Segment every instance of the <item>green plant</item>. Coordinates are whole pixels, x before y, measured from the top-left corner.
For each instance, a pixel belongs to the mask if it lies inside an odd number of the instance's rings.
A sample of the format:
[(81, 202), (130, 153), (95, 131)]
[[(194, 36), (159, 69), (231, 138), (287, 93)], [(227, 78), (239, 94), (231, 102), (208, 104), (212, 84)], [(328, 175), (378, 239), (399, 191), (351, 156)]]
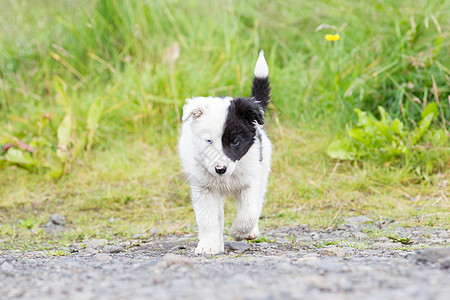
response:
[(400, 243), (404, 245), (409, 245), (413, 244), (413, 241), (411, 241), (410, 237), (406, 237), (392, 236), (386, 236), (395, 243)]
[(262, 235), (257, 238), (253, 240), (248, 241), (248, 242), (253, 243), (263, 243), (261, 242), (274, 243), (275, 241), (276, 240), (271, 240), (269, 237)]
[[(347, 129), (347, 136), (332, 142), (327, 149), (327, 153), (331, 158), (343, 160), (361, 160), (366, 159), (378, 161), (385, 163), (403, 157), (405, 163), (418, 164), (418, 165), (425, 164), (430, 172), (433, 168), (432, 161), (428, 159), (420, 160), (420, 154), (424, 148), (439, 147), (445, 146), (448, 139), (448, 132), (441, 128), (435, 129), (430, 126), (432, 122), (438, 115), (438, 109), (436, 103), (429, 103), (420, 116), (423, 117), (415, 129), (409, 130), (405, 127), (404, 123), (397, 118), (393, 120), (387, 113), (383, 107), (378, 107), (380, 119), (375, 118), (372, 114), (356, 109), (355, 110), (358, 117), (358, 121), (355, 127)], [(437, 165), (438, 169), (442, 169), (445, 167)]]
[(361, 241), (349, 240), (346, 240), (342, 241), (345, 246), (356, 249), (368, 249), (372, 248), (368, 243), (367, 241)]
[(21, 226), (22, 227), (27, 229), (31, 229), (37, 225), (38, 225), (38, 221), (35, 218), (31, 217), (24, 220), (20, 220), (19, 222)]
[(332, 245), (338, 245), (339, 243), (339, 241), (333, 240), (327, 240), (325, 241), (321, 241), (314, 243), (314, 247), (318, 249), (321, 248)]
[[(93, 101), (88, 110), (85, 120), (86, 126), (86, 130), (80, 130), (73, 112), (73, 106), (72, 101), (67, 92), (67, 84), (60, 78), (57, 75), (54, 80), (54, 87), (56, 91), (56, 100), (65, 115), (61, 121), (55, 121), (58, 117), (52, 117), (51, 114), (46, 114), (38, 118), (36, 127), (33, 121), (25, 120), (22, 121), (24, 128), (18, 127), (25, 132), (29, 132), (32, 136), (24, 135), (18, 130), (0, 135), (0, 145), (4, 144), (0, 149), (0, 160), (4, 165), (9, 164), (17, 165), (31, 171), (45, 171), (50, 177), (59, 178), (70, 172), (73, 164), (82, 152), (88, 153), (90, 150), (95, 139), (99, 122), (103, 112), (103, 102), (100, 97)], [(27, 140), (26, 144), (21, 140)]]

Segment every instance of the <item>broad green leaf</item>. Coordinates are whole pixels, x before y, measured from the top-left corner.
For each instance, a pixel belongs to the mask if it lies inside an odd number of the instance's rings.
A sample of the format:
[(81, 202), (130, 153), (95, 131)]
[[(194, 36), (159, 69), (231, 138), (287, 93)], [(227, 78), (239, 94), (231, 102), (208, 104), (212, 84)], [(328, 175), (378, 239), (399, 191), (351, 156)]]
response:
[(381, 120), (384, 124), (389, 125), (389, 124), (391, 120), (390, 116), (388, 114), (385, 109), (381, 106), (378, 106), (378, 109), (380, 113), (381, 119)]
[(61, 178), (61, 177), (63, 173), (63, 165), (55, 165), (50, 168), (50, 170), (45, 174), (48, 176), (52, 178)]
[(378, 105), (378, 109), (380, 113), (381, 118), (380, 120), (375, 122), (375, 125), (378, 129), (382, 135), (386, 137), (388, 141), (392, 141), (392, 134), (390, 125), (391, 121), (391, 119), (383, 107), (379, 106)]
[(87, 129), (90, 130), (96, 130), (98, 123), (103, 111), (103, 103), (102, 98), (99, 97), (92, 103), (89, 109), (87, 116)]
[(11, 163), (19, 164), (24, 165), (35, 165), (35, 163), (31, 157), (27, 154), (24, 154), (20, 149), (14, 148), (10, 148), (7, 152), (4, 158), (7, 161)]
[(85, 150), (87, 141), (86, 133), (82, 135), (81, 135), (77, 141), (76, 145), (74, 148), (74, 157), (78, 157), (81, 152)]
[(377, 121), (379, 122), (375, 122), (375, 124), (380, 133), (389, 141), (392, 139), (391, 126), (390, 128), (389, 124), (386, 124), (382, 121)]
[(337, 140), (331, 143), (327, 149), (327, 153), (331, 158), (345, 160), (354, 160), (356, 155), (354, 147), (352, 146), (350, 141), (346, 139), (340, 139), (342, 140)]
[(422, 112), (421, 115), (422, 119), (423, 119), (431, 113), (435, 113), (434, 114), (436, 117), (438, 114), (438, 109), (436, 103), (432, 102), (430, 102)]
[(348, 131), (349, 136), (358, 141), (364, 142), (364, 133), (362, 129), (358, 128), (353, 128), (349, 130)]
[(66, 115), (65, 117), (59, 126), (57, 130), (58, 144), (57, 152), (57, 156), (62, 162), (66, 162), (68, 158), (69, 146), (71, 140), (72, 130), (72, 119), (70, 115)]
[(418, 128), (416, 130), (412, 137), (412, 139), (411, 141), (414, 146), (420, 139), (425, 132), (429, 127), (431, 123), (434, 118), (434, 113), (430, 113), (423, 119), (421, 121)]
[(403, 130), (404, 124), (397, 118), (395, 119), (394, 119), (391, 125), (392, 128), (395, 133), (399, 136), (403, 138), (405, 136), (405, 132)]
[(441, 146), (447, 145), (447, 141), (449, 138), (443, 129), (439, 128), (439, 129), (434, 130), (432, 134), (433, 143), (436, 145)]
[(364, 126), (368, 123), (368, 119), (367, 112), (362, 111), (359, 109), (355, 108), (354, 110), (358, 117), (358, 125), (360, 126)]
[(58, 104), (62, 106), (64, 110), (67, 114), (71, 114), (71, 100), (69, 96), (67, 95), (66, 90), (66, 84), (59, 76), (55, 76), (54, 81), (54, 86), (57, 93), (56, 100)]
[(102, 98), (99, 97), (92, 103), (89, 109), (87, 116), (87, 122), (88, 138), (87, 147), (88, 151), (89, 151), (91, 147), (98, 127), (98, 123), (101, 117), (103, 110), (103, 103)]

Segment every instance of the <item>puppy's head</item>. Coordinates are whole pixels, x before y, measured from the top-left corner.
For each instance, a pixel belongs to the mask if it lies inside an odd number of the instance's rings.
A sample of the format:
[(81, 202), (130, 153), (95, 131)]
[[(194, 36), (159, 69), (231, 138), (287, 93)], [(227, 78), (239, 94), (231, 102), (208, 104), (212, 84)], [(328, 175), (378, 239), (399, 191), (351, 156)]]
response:
[(263, 116), (270, 99), (269, 69), (262, 50), (255, 66), (250, 98), (230, 98), (200, 97), (188, 99), (183, 109), (183, 122), (188, 123), (192, 131), (196, 162), (215, 176), (229, 176), (234, 172), (238, 163), (248, 152), (254, 143), (257, 127), (263, 124)]
[(263, 125), (263, 113), (259, 104), (254, 99), (242, 98), (233, 99), (229, 97), (225, 98), (201, 97), (191, 99), (188, 99), (183, 109), (183, 122), (188, 123), (192, 132), (196, 163), (207, 169), (209, 173), (215, 176), (228, 176), (233, 174), (240, 159), (245, 156), (253, 144), (255, 139), (257, 124)]

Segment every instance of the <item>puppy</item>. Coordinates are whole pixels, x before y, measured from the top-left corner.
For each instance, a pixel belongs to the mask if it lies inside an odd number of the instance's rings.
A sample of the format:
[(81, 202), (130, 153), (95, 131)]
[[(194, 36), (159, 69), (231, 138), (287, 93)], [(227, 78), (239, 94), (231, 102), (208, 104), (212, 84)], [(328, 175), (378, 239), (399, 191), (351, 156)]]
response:
[(264, 200), (270, 168), (272, 145), (264, 129), (264, 112), (270, 100), (270, 87), (268, 66), (264, 57), (265, 52), (261, 51), (255, 66), (250, 98), (214, 97), (198, 97), (187, 99), (183, 109), (181, 136), (179, 140), (178, 147), (184, 172), (188, 177), (191, 189), (191, 196), (199, 231), (199, 243), (194, 253), (213, 255), (224, 251), (224, 216), (223, 201), (228, 194), (234, 194), (237, 205), (237, 213), (236, 218), (231, 227), (230, 234), (235, 240), (254, 239), (259, 236), (258, 221)]

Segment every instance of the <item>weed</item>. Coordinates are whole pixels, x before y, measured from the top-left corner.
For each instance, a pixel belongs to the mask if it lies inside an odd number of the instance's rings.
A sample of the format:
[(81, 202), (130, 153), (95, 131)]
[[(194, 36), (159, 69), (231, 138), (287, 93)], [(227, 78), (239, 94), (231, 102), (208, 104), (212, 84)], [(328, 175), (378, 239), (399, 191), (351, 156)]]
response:
[(74, 163), (83, 151), (89, 152), (92, 146), (103, 110), (103, 102), (101, 98), (97, 98), (91, 105), (87, 113), (86, 121), (86, 130), (79, 134), (77, 131), (78, 126), (73, 114), (73, 106), (72, 101), (66, 91), (66, 83), (62, 81), (59, 77), (55, 77), (54, 84), (57, 95), (57, 102), (65, 113), (65, 115), (59, 123), (55, 124), (54, 118), (58, 118), (49, 114), (37, 117), (38, 128), (34, 128), (34, 124), (27, 124), (21, 129), (31, 133), (27, 138), (30, 142), (27, 144), (21, 142), (19, 137), (21, 134), (13, 129), (9, 132), (4, 132), (0, 137), (0, 144), (6, 145), (0, 153), (0, 160), (7, 164), (17, 165), (32, 171), (46, 171), (49, 176), (55, 178), (60, 178), (70, 172)]
[(381, 118), (378, 120), (370, 114), (357, 109), (354, 109), (358, 116), (358, 122), (356, 127), (347, 130), (347, 137), (333, 142), (328, 146), (327, 153), (331, 158), (353, 160), (370, 159), (384, 163), (394, 161), (398, 158), (403, 157), (406, 165), (410, 165), (413, 169), (417, 168), (417, 172), (424, 172), (428, 173), (437, 172), (444, 169), (443, 161), (437, 156), (429, 155), (423, 158), (423, 148), (418, 146), (418, 142), (422, 139), (425, 134), (429, 137), (425, 140), (432, 145), (427, 147), (444, 147), (448, 139), (448, 133), (443, 129), (434, 129), (430, 128), (431, 123), (438, 114), (437, 103), (431, 103), (422, 111), (422, 118), (416, 129), (411, 131), (405, 130), (405, 126), (400, 120), (396, 118), (392, 120), (383, 107), (378, 107)]
[(413, 241), (410, 240), (410, 237), (406, 237), (390, 236), (386, 236), (395, 243), (400, 243), (404, 245), (409, 245), (413, 244)]
[(343, 240), (345, 241), (342, 241), (344, 245), (351, 248), (360, 249), (370, 249), (373, 247), (366, 242), (356, 241), (347, 240)]
[(338, 245), (339, 243), (339, 241), (328, 240), (326, 241), (322, 241), (315, 243), (314, 242), (314, 247), (317, 249), (332, 245)]
[(49, 251), (46, 251), (46, 254), (50, 256), (65, 256), (70, 255), (70, 252), (66, 250), (53, 250)]
[(271, 240), (269, 237), (262, 235), (257, 238), (249, 241), (251, 243), (260, 243), (265, 242), (270, 243), (274, 243), (277, 241), (275, 240)]

